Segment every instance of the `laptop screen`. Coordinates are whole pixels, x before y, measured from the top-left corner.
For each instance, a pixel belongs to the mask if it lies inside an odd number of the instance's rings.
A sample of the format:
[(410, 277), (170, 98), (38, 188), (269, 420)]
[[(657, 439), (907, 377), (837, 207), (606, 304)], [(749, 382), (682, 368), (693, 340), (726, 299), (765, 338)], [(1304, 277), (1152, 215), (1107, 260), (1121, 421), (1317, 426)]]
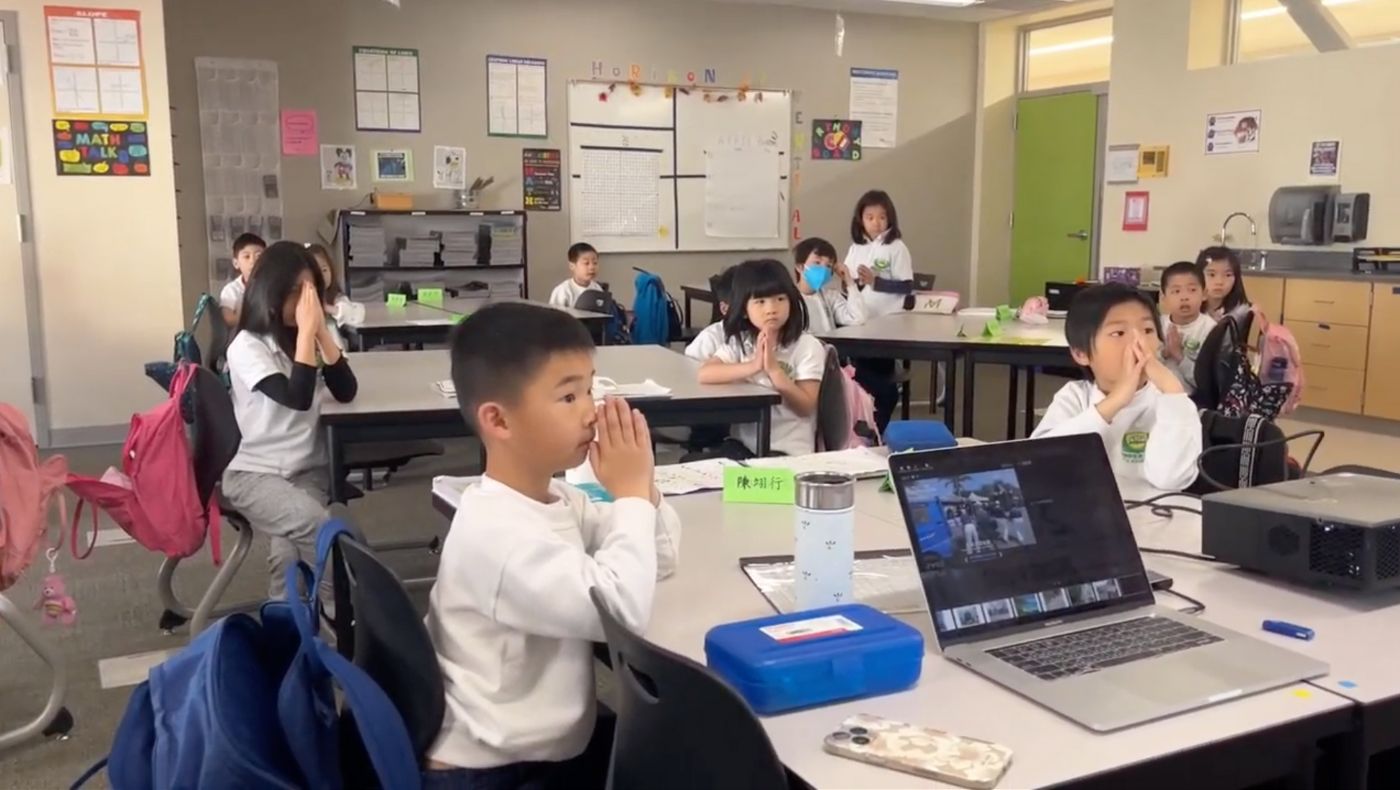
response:
[(1103, 444), (1096, 434), (975, 446), (891, 456), (891, 468), (939, 641), (942, 646), (992, 636), (1003, 630), (1126, 603), (1138, 605), (1152, 603), (1151, 591)]

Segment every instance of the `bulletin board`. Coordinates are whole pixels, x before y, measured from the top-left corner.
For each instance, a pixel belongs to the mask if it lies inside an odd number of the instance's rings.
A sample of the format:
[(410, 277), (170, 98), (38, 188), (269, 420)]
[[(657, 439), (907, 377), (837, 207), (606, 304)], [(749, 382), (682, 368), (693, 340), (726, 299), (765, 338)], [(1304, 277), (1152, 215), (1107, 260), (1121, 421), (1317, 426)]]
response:
[(791, 95), (787, 91), (641, 85), (577, 80), (568, 86), (570, 214), (572, 235), (606, 252), (726, 251), (786, 249), (791, 211)]

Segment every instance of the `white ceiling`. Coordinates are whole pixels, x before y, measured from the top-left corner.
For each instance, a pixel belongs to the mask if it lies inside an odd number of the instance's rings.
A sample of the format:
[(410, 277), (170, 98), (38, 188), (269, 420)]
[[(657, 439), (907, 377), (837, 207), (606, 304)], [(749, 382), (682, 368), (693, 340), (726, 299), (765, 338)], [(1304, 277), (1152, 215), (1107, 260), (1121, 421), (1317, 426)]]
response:
[(1077, 0), (985, 0), (980, 4), (962, 8), (932, 5), (915, 2), (901, 2), (897, 0), (713, 0), (717, 2), (783, 5), (817, 8), (830, 10), (912, 16), (959, 21), (978, 22), (1008, 16), (1062, 7)]

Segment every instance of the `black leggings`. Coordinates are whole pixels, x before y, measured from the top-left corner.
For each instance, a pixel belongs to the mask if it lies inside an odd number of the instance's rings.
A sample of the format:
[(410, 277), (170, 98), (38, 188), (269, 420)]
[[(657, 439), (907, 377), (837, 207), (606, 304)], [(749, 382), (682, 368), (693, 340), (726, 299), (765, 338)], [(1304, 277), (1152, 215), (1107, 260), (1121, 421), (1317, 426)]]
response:
[(899, 386), (895, 379), (896, 361), (889, 359), (854, 359), (853, 363), (855, 368), (855, 379), (874, 399), (877, 427), (882, 436), (890, 422), (900, 399)]

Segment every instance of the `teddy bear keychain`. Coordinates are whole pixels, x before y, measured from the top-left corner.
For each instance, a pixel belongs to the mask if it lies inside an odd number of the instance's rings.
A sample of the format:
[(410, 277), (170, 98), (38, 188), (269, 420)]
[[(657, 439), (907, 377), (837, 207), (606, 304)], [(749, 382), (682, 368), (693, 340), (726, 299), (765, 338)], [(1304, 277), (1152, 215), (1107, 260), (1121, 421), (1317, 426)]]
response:
[(46, 625), (61, 624), (69, 627), (76, 622), (77, 616), (76, 601), (66, 592), (66, 584), (62, 575), (56, 572), (56, 559), (59, 553), (57, 548), (50, 548), (45, 552), (49, 563), (49, 573), (45, 576), (41, 590), (41, 596), (34, 606), (35, 610), (42, 610), (42, 623)]

